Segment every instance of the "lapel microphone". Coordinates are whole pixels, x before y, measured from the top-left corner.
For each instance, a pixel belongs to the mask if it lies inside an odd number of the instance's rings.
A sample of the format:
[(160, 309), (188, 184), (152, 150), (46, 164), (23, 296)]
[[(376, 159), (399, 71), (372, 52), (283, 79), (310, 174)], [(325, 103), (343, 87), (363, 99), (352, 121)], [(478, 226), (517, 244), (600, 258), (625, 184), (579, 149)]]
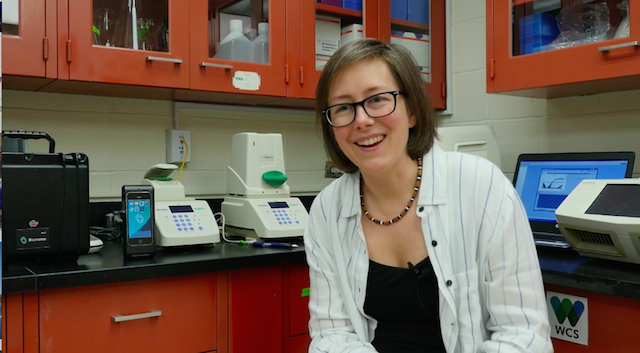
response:
[(409, 269), (420, 279), (422, 279), (426, 276), (430, 275), (431, 271), (431, 269), (429, 268), (427, 268), (423, 271), (420, 270), (410, 262), (407, 263)]

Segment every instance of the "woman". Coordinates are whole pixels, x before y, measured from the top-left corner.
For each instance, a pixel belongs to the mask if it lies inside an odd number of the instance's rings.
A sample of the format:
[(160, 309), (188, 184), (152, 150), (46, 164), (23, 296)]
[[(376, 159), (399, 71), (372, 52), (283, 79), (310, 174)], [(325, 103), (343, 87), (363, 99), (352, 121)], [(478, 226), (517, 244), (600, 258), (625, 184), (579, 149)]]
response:
[(310, 272), (310, 352), (552, 352), (545, 296), (537, 255), (524, 209), (509, 180), (490, 161), (471, 155), (444, 151), (434, 144), (436, 121), (424, 85), (411, 54), (400, 46), (384, 44), (371, 38), (350, 43), (336, 52), (325, 66), (317, 87), (317, 113), (328, 155), (345, 174), (325, 188), (314, 200), (304, 240)]

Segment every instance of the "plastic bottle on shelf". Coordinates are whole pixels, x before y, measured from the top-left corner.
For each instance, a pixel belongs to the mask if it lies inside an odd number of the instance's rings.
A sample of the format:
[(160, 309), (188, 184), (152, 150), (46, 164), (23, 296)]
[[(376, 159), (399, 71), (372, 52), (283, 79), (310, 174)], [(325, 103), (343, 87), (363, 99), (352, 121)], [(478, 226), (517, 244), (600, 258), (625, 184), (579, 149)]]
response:
[(253, 61), (253, 46), (251, 42), (243, 33), (242, 28), (243, 30), (242, 20), (234, 19), (230, 21), (230, 32), (220, 43), (221, 59), (251, 62)]
[(269, 33), (268, 35), (269, 24), (266, 22), (262, 22), (258, 24), (258, 35), (253, 42), (253, 46), (254, 62), (256, 63), (269, 64)]

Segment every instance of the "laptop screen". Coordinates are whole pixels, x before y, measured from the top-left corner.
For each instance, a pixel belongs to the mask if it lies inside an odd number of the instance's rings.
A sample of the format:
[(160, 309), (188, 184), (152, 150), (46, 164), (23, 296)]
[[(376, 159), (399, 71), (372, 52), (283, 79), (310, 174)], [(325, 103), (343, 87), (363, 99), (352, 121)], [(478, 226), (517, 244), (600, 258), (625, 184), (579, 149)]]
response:
[(624, 179), (627, 173), (629, 160), (611, 160), (591, 161), (585, 160), (541, 161), (521, 160), (515, 184), (515, 188), (522, 201), (529, 220), (535, 222), (556, 222), (555, 210), (576, 186), (584, 179)]

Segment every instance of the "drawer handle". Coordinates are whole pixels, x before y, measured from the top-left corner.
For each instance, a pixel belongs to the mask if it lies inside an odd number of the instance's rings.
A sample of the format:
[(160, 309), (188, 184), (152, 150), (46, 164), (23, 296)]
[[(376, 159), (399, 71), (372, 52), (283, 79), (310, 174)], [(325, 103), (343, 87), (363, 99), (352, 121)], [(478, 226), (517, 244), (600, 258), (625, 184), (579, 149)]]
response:
[(146, 59), (148, 61), (155, 61), (168, 62), (176, 64), (181, 64), (183, 61), (180, 59), (169, 58), (161, 57), (148, 56)]
[(142, 319), (156, 317), (158, 317), (162, 315), (162, 311), (156, 310), (157, 311), (153, 311), (146, 313), (130, 315), (118, 315), (112, 316), (112, 320), (116, 323), (121, 322)]
[(633, 41), (631, 42), (614, 45), (602, 47), (599, 48), (599, 51), (603, 52), (607, 52), (611, 50), (629, 47), (637, 47), (639, 46), (638, 41)]
[(229, 69), (233, 69), (233, 66), (231, 65), (218, 64), (203, 62), (202, 62), (198, 65), (201, 67), (211, 67)]

